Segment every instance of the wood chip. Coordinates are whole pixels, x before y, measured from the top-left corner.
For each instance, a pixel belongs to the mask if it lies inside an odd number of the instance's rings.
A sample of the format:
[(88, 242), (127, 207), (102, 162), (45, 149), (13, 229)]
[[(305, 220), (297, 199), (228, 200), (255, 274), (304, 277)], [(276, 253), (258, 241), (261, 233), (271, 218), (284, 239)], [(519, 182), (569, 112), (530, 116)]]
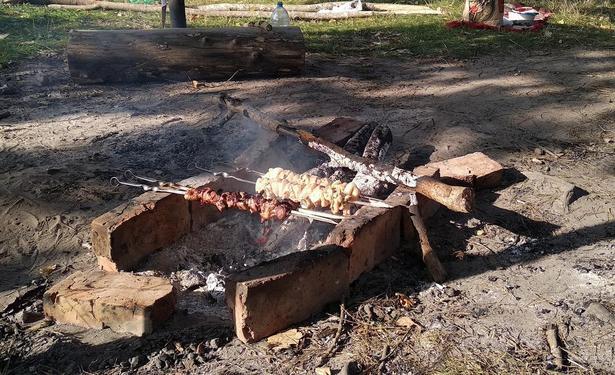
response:
[(553, 324), (547, 327), (546, 333), (546, 337), (551, 353), (554, 358), (554, 363), (557, 370), (562, 370), (564, 367), (564, 362), (563, 353), (560, 344), (558, 334), (558, 329), (557, 325)]
[(315, 371), (316, 375), (331, 375), (331, 369), (328, 367), (319, 367), (321, 368), (316, 368)]

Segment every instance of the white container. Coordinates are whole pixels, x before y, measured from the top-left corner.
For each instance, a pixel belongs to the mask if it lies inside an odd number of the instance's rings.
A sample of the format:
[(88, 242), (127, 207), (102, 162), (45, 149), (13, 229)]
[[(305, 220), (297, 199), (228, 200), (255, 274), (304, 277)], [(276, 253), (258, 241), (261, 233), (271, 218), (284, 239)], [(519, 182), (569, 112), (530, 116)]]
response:
[(271, 25), (274, 27), (288, 27), (290, 24), (290, 18), (288, 13), (284, 7), (282, 1), (278, 2), (276, 7), (272, 13), (271, 18)]
[(540, 13), (533, 9), (530, 9), (521, 11), (512, 9), (508, 11), (508, 20), (513, 21), (513, 23), (533, 23), (535, 17)]

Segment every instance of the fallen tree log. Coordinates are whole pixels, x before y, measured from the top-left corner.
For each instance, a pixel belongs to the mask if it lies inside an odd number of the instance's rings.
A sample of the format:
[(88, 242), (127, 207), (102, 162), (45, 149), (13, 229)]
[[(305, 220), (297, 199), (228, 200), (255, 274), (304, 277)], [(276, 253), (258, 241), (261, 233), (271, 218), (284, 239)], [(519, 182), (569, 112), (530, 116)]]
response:
[[(317, 13), (321, 10), (329, 10), (344, 3), (342, 2), (327, 3), (304, 5), (289, 5), (285, 6), (291, 18), (296, 20), (300, 19), (307, 20), (327, 20), (370, 17), (376, 15), (436, 15), (442, 13), (426, 6), (410, 5), (365, 3), (361, 12), (339, 12)], [(211, 4), (200, 6), (196, 8), (186, 8), (186, 15), (250, 18), (259, 17), (269, 18), (273, 7), (266, 4)], [(92, 0), (29, 0), (30, 3), (47, 5), (52, 8), (57, 8), (79, 10), (92, 10), (96, 9), (147, 12), (160, 12), (160, 5), (151, 5)], [(1, 0), (8, 2), (12, 1)]]
[(298, 27), (275, 28), (270, 32), (255, 27), (235, 28), (136, 30), (76, 30), (70, 32), (67, 54), (68, 64), (72, 78), (79, 83), (104, 83), (137, 82), (157, 80), (224, 80), (233, 75), (238, 78), (290, 76), (300, 74), (304, 68), (305, 52), (304, 38)]
[[(436, 15), (441, 14), (441, 12), (422, 5), (393, 4), (379, 3), (363, 3), (362, 11), (385, 12), (392, 14), (427, 14)], [(245, 4), (219, 3), (215, 4), (200, 5), (196, 8), (203, 10), (228, 11), (271, 11), (271, 5), (267, 4)], [(290, 12), (316, 12), (324, 10), (330, 10), (347, 2), (323, 2), (325, 3), (307, 4), (292, 4), (284, 5), (285, 9)]]

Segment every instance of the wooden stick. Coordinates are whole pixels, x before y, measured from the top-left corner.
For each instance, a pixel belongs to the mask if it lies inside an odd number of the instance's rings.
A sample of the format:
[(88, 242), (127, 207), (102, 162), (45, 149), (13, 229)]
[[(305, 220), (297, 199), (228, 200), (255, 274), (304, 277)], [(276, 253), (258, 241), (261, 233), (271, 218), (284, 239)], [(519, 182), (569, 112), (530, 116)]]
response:
[(411, 215), (411, 219), (418, 234), (422, 253), (423, 260), (433, 280), (439, 283), (445, 281), (447, 277), (447, 273), (430, 244), (427, 234), (427, 229), (421, 216), (417, 205), (413, 205), (408, 208)]
[[(396, 14), (441, 14), (441, 12), (430, 8), (426, 6), (416, 5), (387, 4), (375, 3), (363, 3), (363, 10), (379, 12), (388, 12)], [(271, 11), (271, 5), (263, 4), (245, 4), (223, 3), (211, 4), (198, 6), (198, 9), (205, 10), (230, 11)], [(321, 10), (330, 10), (342, 4), (341, 2), (324, 2), (326, 3), (309, 4), (301, 5), (289, 4), (283, 6), (290, 12), (317, 12)]]
[(318, 363), (317, 367), (322, 366), (336, 349), (342, 332), (345, 321), (346, 314), (345, 307), (344, 303), (341, 303), (340, 308), (340, 312), (338, 324), (337, 328), (336, 333), (327, 351), (323, 354)]
[(556, 324), (551, 324), (546, 331), (546, 337), (551, 353), (554, 357), (554, 362), (557, 370), (562, 370), (564, 367), (564, 359), (562, 350), (559, 341), (558, 332), (558, 328)]
[(222, 94), (219, 101), (230, 110), (251, 119), (261, 126), (277, 133), (292, 136), (298, 138), (310, 147), (329, 156), (332, 162), (341, 167), (345, 167), (372, 177), (382, 181), (416, 188), (417, 192), (443, 205), (453, 211), (466, 213), (471, 211), (474, 203), (474, 193), (471, 188), (448, 185), (431, 177), (414, 175), (412, 172), (363, 158), (353, 154), (334, 144), (318, 137), (308, 131), (291, 128), (285, 120), (279, 120), (250, 106), (245, 104), (242, 100)]
[[(127, 3), (120, 3), (109, 1), (86, 1), (78, 2), (74, 5), (53, 3), (57, 0), (52, 0), (48, 7), (53, 8), (77, 10), (93, 10), (97, 9), (110, 10), (119, 10), (141, 12), (160, 12), (161, 7), (156, 5), (135, 4)], [(376, 12), (372, 11), (350, 12), (337, 12), (325, 13), (294, 11), (290, 11), (289, 15), (291, 19), (314, 20), (330, 20), (356, 18), (365, 18), (380, 14), (385, 15), (397, 13), (395, 12), (386, 11)], [(186, 15), (202, 16), (207, 17), (231, 17), (240, 18), (269, 17), (272, 10), (262, 11), (238, 11), (210, 10), (190, 8), (185, 8)]]

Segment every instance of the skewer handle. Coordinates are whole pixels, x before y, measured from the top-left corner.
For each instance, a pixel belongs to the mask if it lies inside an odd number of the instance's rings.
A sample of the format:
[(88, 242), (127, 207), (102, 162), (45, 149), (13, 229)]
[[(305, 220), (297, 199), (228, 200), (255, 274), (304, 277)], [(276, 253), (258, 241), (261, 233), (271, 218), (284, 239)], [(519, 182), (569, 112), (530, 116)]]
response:
[(424, 176), (418, 178), (415, 189), (417, 193), (419, 193), (443, 205), (453, 211), (467, 213), (472, 211), (474, 199), (474, 192), (472, 188), (449, 185), (430, 177)]

